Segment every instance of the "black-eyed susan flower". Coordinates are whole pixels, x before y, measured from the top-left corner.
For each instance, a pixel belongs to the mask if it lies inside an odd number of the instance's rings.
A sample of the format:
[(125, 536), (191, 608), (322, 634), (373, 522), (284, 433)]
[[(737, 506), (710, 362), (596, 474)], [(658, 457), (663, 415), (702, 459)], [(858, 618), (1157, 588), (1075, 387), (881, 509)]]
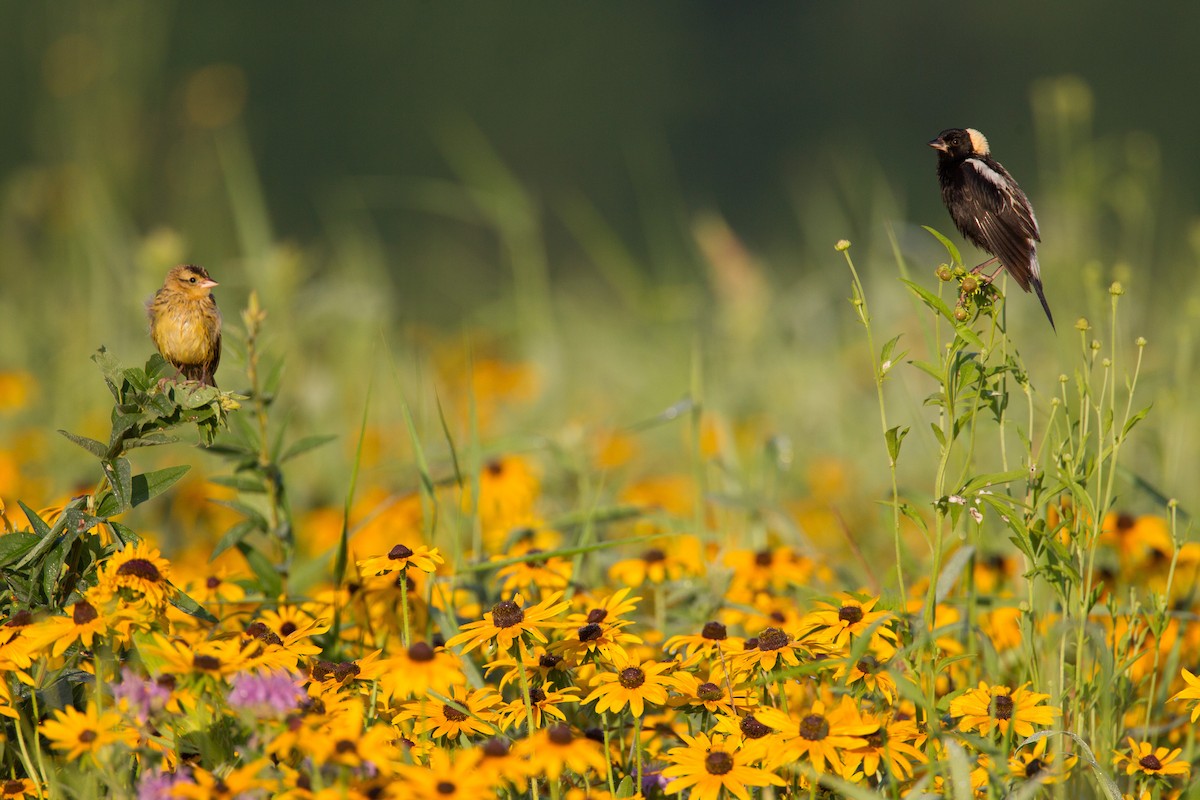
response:
[(797, 667), (805, 660), (810, 660), (813, 655), (812, 650), (800, 642), (792, 635), (777, 627), (768, 627), (760, 632), (758, 636), (745, 641), (746, 649), (734, 657), (735, 669), (746, 670), (760, 669), (767, 672), (782, 668)]
[(156, 635), (153, 643), (145, 647), (146, 654), (155, 664), (158, 672), (196, 678), (224, 678), (255, 666), (251, 651), (257, 649), (254, 644), (245, 642), (240, 638), (212, 639), (195, 641), (179, 637), (173, 638)]
[(172, 787), (172, 797), (188, 800), (220, 800), (254, 796), (255, 792), (266, 790), (271, 784), (261, 775), (269, 763), (269, 759), (259, 759), (231, 769), (223, 769), (211, 772), (201, 768), (193, 768), (189, 781), (178, 781)]
[[(501, 582), (501, 595), (507, 595), (523, 590), (540, 592), (566, 589), (570, 582), (573, 574), (573, 561), (557, 556), (543, 557), (540, 549), (534, 548), (526, 552), (527, 560), (509, 564), (499, 569), (496, 577)], [(494, 560), (502, 560), (517, 554), (507, 554), (494, 556)]]
[(1126, 775), (1140, 775), (1148, 777), (1187, 777), (1192, 769), (1188, 761), (1180, 759), (1182, 748), (1155, 747), (1152, 742), (1136, 741), (1132, 738), (1127, 738), (1129, 745), (1129, 751), (1115, 751), (1113, 759), (1113, 764), (1124, 771)]
[(119, 596), (127, 602), (143, 601), (153, 609), (162, 609), (174, 591), (170, 583), (170, 563), (161, 556), (160, 550), (140, 541), (137, 545), (127, 546), (114, 554), (102, 566), (98, 581), (98, 588), (104, 596)]
[(1008, 761), (1010, 775), (1015, 780), (1035, 780), (1043, 784), (1061, 783), (1067, 780), (1078, 760), (1078, 756), (1049, 751), (1049, 737), (1038, 740), (1033, 746), (1027, 746), (1013, 752)]
[(398, 769), (404, 784), (395, 787), (385, 796), (409, 798), (413, 800), (488, 800), (495, 797), (495, 784), (490, 782), (488, 772), (477, 769), (483, 757), (479, 750), (454, 750), (436, 749), (431, 751), (428, 765), (403, 765)]
[(670, 780), (665, 790), (669, 794), (678, 794), (688, 789), (690, 800), (717, 800), (723, 791), (741, 800), (750, 800), (749, 787), (784, 786), (784, 780), (773, 773), (753, 765), (760, 754), (756, 750), (736, 747), (730, 739), (720, 734), (700, 733), (694, 736), (683, 735), (684, 746), (673, 748), (667, 754), (668, 765), (661, 774)]
[(28, 778), (11, 778), (0, 782), (0, 800), (30, 800), (47, 796), (45, 790), (32, 780)]
[(732, 580), (738, 591), (748, 590), (754, 592), (765, 591), (780, 593), (793, 587), (810, 585), (817, 567), (810, 558), (798, 554), (790, 547), (782, 546), (755, 551), (740, 549), (731, 550), (725, 554), (724, 563), (733, 570)]
[(875, 654), (868, 652), (849, 663), (844, 659), (833, 676), (834, 680), (845, 680), (847, 687), (862, 687), (866, 692), (879, 695), (889, 703), (894, 703), (897, 690), (895, 680), (890, 673), (887, 661), (877, 658)]
[(518, 668), (518, 660), (510, 654), (502, 656), (488, 663), (485, 668), (485, 675), (491, 677), (495, 672), (503, 670), (500, 680), (500, 689), (512, 684), (520, 686), (522, 671), (531, 684), (565, 685), (571, 678), (571, 672), (579, 665), (573, 660), (551, 652), (544, 647), (534, 647), (522, 654)]
[(811, 627), (816, 637), (839, 649), (848, 647), (852, 641), (871, 633), (871, 648), (889, 658), (895, 648), (896, 634), (888, 627), (887, 620), (892, 616), (890, 612), (873, 610), (880, 599), (876, 597), (863, 599), (852, 594), (843, 592), (834, 596), (834, 602), (820, 601), (816, 610), (808, 614), (805, 621)]
[(1027, 683), (1014, 690), (1002, 685), (991, 685), (981, 681), (977, 688), (967, 690), (950, 702), (950, 715), (959, 719), (959, 729), (986, 735), (995, 730), (1006, 735), (1010, 729), (1018, 736), (1025, 737), (1032, 735), (1035, 725), (1048, 727), (1059, 712), (1057, 708), (1043, 704), (1050, 696), (1029, 691)]
[(783, 758), (787, 761), (806, 760), (817, 773), (824, 773), (829, 768), (846, 778), (852, 772), (847, 767), (846, 753), (864, 748), (867, 744), (867, 737), (879, 730), (879, 722), (862, 718), (856, 702), (847, 696), (842, 696), (840, 702), (828, 708), (822, 701), (815, 701), (810, 709), (793, 718), (793, 725), (787, 732)]
[(461, 632), (446, 642), (447, 647), (462, 646), (461, 653), (466, 653), (476, 648), (493, 644), (502, 652), (510, 651), (515, 641), (522, 640), (527, 636), (544, 644), (547, 640), (541, 629), (552, 624), (551, 620), (569, 607), (568, 603), (559, 601), (562, 592), (552, 592), (538, 604), (523, 608), (521, 596), (496, 603), (490, 612), (484, 613), (482, 620), (461, 626)]
[(609, 568), (609, 579), (616, 584), (631, 587), (637, 587), (647, 583), (656, 584), (679, 580), (688, 576), (701, 574), (703, 570), (699, 540), (690, 536), (677, 536), (666, 544), (647, 549), (637, 557), (618, 561)]
[(436, 738), (445, 738), (453, 741), (464, 735), (468, 737), (484, 735), (490, 736), (498, 733), (499, 715), (497, 708), (502, 702), (501, 696), (490, 688), (472, 689), (462, 686), (454, 686), (445, 701), (434, 698), (422, 698), (402, 704), (398, 718), (403, 719), (413, 719), (415, 733), (427, 733)]
[(601, 713), (608, 711), (619, 712), (627, 707), (635, 717), (642, 717), (647, 704), (661, 706), (667, 702), (668, 686), (665, 673), (675, 668), (674, 662), (657, 662), (650, 660), (640, 664), (632, 663), (616, 664), (614, 670), (597, 674), (593, 691), (583, 701), (584, 705), (596, 702), (595, 711)]
[(585, 622), (559, 641), (549, 645), (550, 653), (566, 658), (575, 663), (583, 663), (590, 660), (597, 660), (610, 663), (629, 660), (628, 648), (642, 643), (642, 639), (626, 631), (622, 627), (602, 622)]
[(1194, 723), (1200, 720), (1200, 677), (1192, 673), (1185, 668), (1181, 670), (1181, 676), (1188, 686), (1173, 696), (1170, 700), (1180, 702), (1191, 701), (1191, 722)]
[(131, 748), (136, 746), (139, 737), (136, 731), (126, 726), (121, 716), (111, 711), (99, 713), (94, 705), (90, 704), (84, 713), (70, 706), (55, 712), (52, 718), (42, 722), (39, 729), (54, 749), (62, 753), (67, 761), (73, 761), (87, 755), (94, 759), (101, 757), (105, 750), (112, 745), (121, 745)]
[(746, 676), (741, 673), (727, 676), (719, 668), (701, 676), (681, 669), (666, 678), (678, 695), (669, 699), (670, 706), (705, 710), (711, 713), (736, 714), (740, 710), (752, 708), (758, 704), (757, 692), (753, 688), (742, 685)]
[(440, 554), (438, 548), (430, 548), (424, 545), (419, 545), (414, 549), (404, 544), (397, 543), (386, 554), (367, 558), (356, 562), (361, 574), (365, 576), (383, 575), (415, 569), (427, 573), (433, 573), (439, 564), (444, 563), (444, 559)]
[(397, 701), (426, 696), (430, 692), (445, 695), (451, 694), (453, 687), (466, 685), (460, 657), (443, 647), (434, 647), (423, 641), (419, 641), (380, 662), (382, 670), (379, 681), (384, 701), (390, 704)]
[(56, 657), (61, 655), (73, 645), (78, 644), (82, 647), (90, 649), (94, 647), (98, 637), (102, 638), (115, 631), (122, 629), (127, 630), (126, 614), (119, 608), (109, 612), (103, 604), (93, 604), (88, 598), (82, 598), (67, 609), (68, 616), (47, 618), (38, 623), (39, 633), (48, 642), (50, 654)]
[(537, 730), (533, 735), (520, 740), (514, 745), (514, 752), (529, 761), (532, 772), (552, 782), (557, 781), (568, 770), (580, 776), (587, 776), (591, 770), (602, 775), (607, 771), (608, 762), (601, 744), (588, 738), (577, 736), (568, 725), (560, 724)]
[(845, 771), (849, 776), (858, 771), (867, 779), (875, 779), (884, 772), (900, 780), (907, 780), (913, 777), (915, 766), (927, 762), (927, 757), (919, 748), (925, 737), (920, 732), (914, 720), (893, 718), (884, 722), (869, 713), (863, 713), (863, 722), (877, 724), (876, 730), (866, 735), (864, 745), (845, 753)]
[(693, 658), (718, 657), (722, 654), (729, 655), (743, 650), (745, 640), (741, 637), (730, 637), (725, 624), (719, 621), (711, 620), (703, 625), (698, 634), (683, 634), (670, 637), (663, 644), (664, 651), (668, 653), (678, 653), (686, 663)]
[[(540, 728), (552, 721), (567, 722), (565, 712), (558, 706), (579, 702), (578, 689), (574, 687), (565, 687), (559, 690), (547, 687), (534, 687), (529, 690), (530, 700), (529, 710), (533, 717), (534, 728)], [(499, 721), (501, 729), (508, 730), (527, 723), (527, 711), (524, 697), (520, 696), (502, 705), (499, 709)]]

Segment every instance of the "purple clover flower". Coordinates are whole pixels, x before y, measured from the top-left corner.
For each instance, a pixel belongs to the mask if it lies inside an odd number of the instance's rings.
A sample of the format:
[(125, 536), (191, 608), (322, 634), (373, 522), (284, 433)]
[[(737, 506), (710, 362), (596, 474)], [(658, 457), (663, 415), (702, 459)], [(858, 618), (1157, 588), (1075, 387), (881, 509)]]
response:
[(245, 710), (257, 717), (280, 717), (294, 710), (306, 696), (301, 687), (304, 677), (293, 671), (281, 669), (262, 673), (240, 673), (231, 678), (232, 687), (227, 698), (228, 705), (236, 709)]
[(125, 700), (129, 712), (140, 724), (145, 724), (152, 714), (162, 710), (170, 697), (172, 691), (152, 680), (144, 679), (126, 665), (122, 670), (122, 681), (110, 686), (114, 699), (118, 702)]

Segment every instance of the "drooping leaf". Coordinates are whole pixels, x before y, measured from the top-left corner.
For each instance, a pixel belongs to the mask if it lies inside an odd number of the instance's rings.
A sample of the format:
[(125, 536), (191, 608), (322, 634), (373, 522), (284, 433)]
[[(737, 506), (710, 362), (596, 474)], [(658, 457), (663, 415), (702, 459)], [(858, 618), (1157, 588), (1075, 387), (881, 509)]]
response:
[(279, 458), (279, 462), (282, 464), (302, 454), (335, 440), (338, 436), (329, 434), (330, 435), (316, 435), (304, 437), (293, 443), (287, 448)]
[(71, 433), (60, 428), (58, 432), (65, 437), (98, 458), (102, 458), (106, 457), (108, 450), (108, 446), (94, 439)]
[(177, 609), (190, 616), (212, 624), (219, 622), (217, 618), (209, 612), (197, 601), (176, 587), (175, 591), (168, 599), (169, 603)]
[(130, 504), (134, 507), (162, 493), (172, 486), (190, 470), (190, 465), (181, 465), (162, 469), (132, 477), (130, 485), (131, 489)]

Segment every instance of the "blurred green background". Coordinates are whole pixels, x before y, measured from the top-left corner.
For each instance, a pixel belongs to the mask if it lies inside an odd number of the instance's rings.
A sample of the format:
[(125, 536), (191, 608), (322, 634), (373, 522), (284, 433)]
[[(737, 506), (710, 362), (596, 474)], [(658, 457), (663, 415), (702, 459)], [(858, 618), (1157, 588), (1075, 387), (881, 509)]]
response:
[[(108, 397), (87, 356), (103, 343), (130, 364), (150, 355), (142, 306), (177, 260), (204, 264), (215, 277), (229, 333), (221, 386), (239, 386), (238, 311), (253, 288), (270, 312), (268, 350), (286, 363), (285, 391), (299, 432), (343, 434), (343, 450), (322, 468), (346, 466), (371, 381), (377, 384), (370, 412), (389, 448), (368, 477), (401, 487), (414, 477), (396, 411), (401, 396), (414, 403), (422, 432), (438, 433), (437, 400), (462, 401), (453, 377), (470, 356), (533, 366), (537, 399), (506, 403), (488, 445), (536, 449), (546, 439), (571, 442), (575, 425), (618, 428), (651, 417), (697, 387), (733, 429), (752, 419), (756, 443), (776, 435), (802, 443), (797, 460), (833, 457), (861, 467), (863, 494), (874, 495), (887, 479), (863, 337), (847, 303), (849, 276), (833, 242), (850, 238), (882, 331), (920, 349), (919, 312), (894, 279), (902, 269), (929, 285), (944, 253), (919, 225), (953, 231), (939, 198), (928, 140), (948, 126), (976, 126), (1032, 198), (1042, 225), (1046, 292), (1060, 326), (1053, 337), (1033, 299), (1014, 291), (1008, 314), (1044, 405), (1079, 348), (1074, 319), (1103, 320), (1113, 278), (1127, 286), (1120, 342), (1149, 337), (1144, 396), (1157, 404), (1139, 453), (1144, 474), (1172, 494), (1194, 486), (1193, 333), (1200, 313), (1192, 280), (1200, 250), (1196, 196), (1200, 167), (1193, 143), (1200, 111), (1186, 93), (1200, 78), (1198, 5), (898, 3), (328, 3), (4, 2), (0, 15), (0, 368), (33, 376), (33, 400), (0, 416), (0, 448), (11, 450), (31, 429), (99, 425)], [(63, 465), (87, 465), (64, 440), (39, 438), (47, 497), (63, 489)], [(927, 389), (918, 377), (895, 379), (893, 403), (915, 420)], [(313, 467), (313, 494), (337, 497), (346, 484)]]

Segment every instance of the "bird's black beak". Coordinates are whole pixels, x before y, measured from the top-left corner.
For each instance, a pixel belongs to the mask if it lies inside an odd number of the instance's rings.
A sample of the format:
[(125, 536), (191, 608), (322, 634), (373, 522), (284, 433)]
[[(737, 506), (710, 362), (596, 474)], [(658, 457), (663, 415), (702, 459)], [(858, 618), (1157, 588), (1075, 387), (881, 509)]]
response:
[(948, 152), (948, 147), (944, 140), (940, 137), (928, 142), (929, 146), (942, 152)]

